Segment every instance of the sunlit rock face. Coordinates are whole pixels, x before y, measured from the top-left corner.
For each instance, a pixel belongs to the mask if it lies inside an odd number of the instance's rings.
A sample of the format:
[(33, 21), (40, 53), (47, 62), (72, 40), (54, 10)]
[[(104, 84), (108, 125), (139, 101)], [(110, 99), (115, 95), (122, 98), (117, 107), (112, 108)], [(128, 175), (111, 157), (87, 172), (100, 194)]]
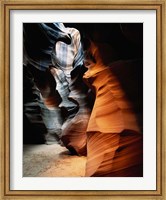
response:
[(87, 142), (87, 154), (88, 154), (86, 166), (86, 172), (85, 176), (90, 177), (90, 176), (95, 177), (139, 177), (143, 176), (142, 155), (143, 151), (142, 150), (142, 135), (127, 130), (120, 133), (110, 133), (92, 132), (87, 133), (88, 137)]
[(84, 78), (87, 84), (94, 92), (96, 97), (87, 128), (87, 155), (86, 176), (142, 176), (142, 156), (143, 152), (142, 147), (142, 94), (142, 88), (140, 88), (142, 83), (142, 63), (139, 61), (120, 61), (109, 65), (104, 65), (97, 45), (92, 44), (89, 50), (94, 58), (95, 62), (89, 61), (88, 70), (84, 75)]

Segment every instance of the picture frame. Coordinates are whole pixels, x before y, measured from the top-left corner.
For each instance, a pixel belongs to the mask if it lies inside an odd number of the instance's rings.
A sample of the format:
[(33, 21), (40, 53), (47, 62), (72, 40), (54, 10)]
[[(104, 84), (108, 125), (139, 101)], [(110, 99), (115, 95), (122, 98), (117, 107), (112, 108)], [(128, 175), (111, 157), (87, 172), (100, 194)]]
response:
[[(165, 61), (166, 54), (165, 53), (165, 46), (166, 42), (165, 37), (165, 0), (161, 1), (146, 1), (142, 0), (138, 2), (136, 1), (124, 1), (106, 0), (102, 1), (98, 0), (94, 1), (90, 1), (84, 0), (79, 2), (75, 0), (70, 1), (64, 0), (61, 1), (57, 0), (50, 0), (46, 2), (42, 0), (37, 1), (31, 0), (27, 1), (13, 0), (3, 0), (0, 2), (1, 8), (1, 29), (0, 33), (1, 43), (1, 52), (0, 83), (1, 91), (0, 111), (1, 121), (0, 123), (1, 131), (0, 137), (1, 145), (1, 199), (34, 199), (38, 198), (49, 199), (76, 199), (80, 198), (87, 199), (166, 199), (165, 181), (165, 137), (164, 133), (166, 128), (164, 123), (165, 117), (165, 83), (166, 76)], [(106, 191), (102, 190), (86, 191), (57, 191), (50, 191), (46, 190), (42, 191), (34, 190), (10, 190), (10, 117), (10, 106), (11, 102), (10, 95), (10, 76), (11, 78), (10, 69), (10, 10), (156, 10), (156, 18), (157, 26), (156, 30), (157, 40), (156, 45), (157, 43), (157, 64), (156, 62), (157, 70), (157, 110), (156, 114), (157, 118), (156, 143), (156, 147), (157, 161), (156, 165), (157, 169), (156, 174), (156, 183), (157, 187), (156, 190), (133, 191), (131, 190)]]

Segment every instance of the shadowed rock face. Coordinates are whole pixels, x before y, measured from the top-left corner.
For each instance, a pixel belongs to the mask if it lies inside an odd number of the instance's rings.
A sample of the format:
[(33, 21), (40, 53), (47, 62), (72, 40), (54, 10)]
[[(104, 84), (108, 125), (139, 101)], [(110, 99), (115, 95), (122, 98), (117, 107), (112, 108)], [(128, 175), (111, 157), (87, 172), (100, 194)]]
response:
[(24, 143), (57, 143), (61, 134), (61, 128), (63, 121), (60, 110), (57, 105), (61, 102), (61, 98), (55, 89), (55, 84), (54, 80), (52, 76), (49, 72), (42, 72), (34, 68), (31, 70), (32, 66), (24, 66), (23, 72), (24, 72), (24, 89), (23, 98), (24, 102), (23, 105), (24, 117), (23, 121), (24, 125)]
[[(72, 154), (86, 155), (86, 130), (90, 113), (90, 109), (88, 108), (87, 95), (87, 87), (83, 81), (82, 82), (82, 77), (85, 69), (83, 65), (83, 58), (82, 47), (80, 38), (80, 34), (78, 30), (71, 28), (67, 28), (68, 32), (70, 33), (71, 39), (71, 44), (66, 44), (61, 42), (57, 42), (55, 46), (55, 52), (53, 58), (54, 67), (50, 67), (50, 71), (54, 78), (56, 83), (56, 88), (62, 100), (58, 107), (61, 109), (64, 120), (63, 124), (61, 128), (62, 130), (61, 139), (64, 145), (69, 149)], [(67, 56), (65, 53), (63, 52), (67, 52)]]
[(86, 155), (86, 131), (89, 118), (90, 114), (90, 109), (88, 108), (87, 97), (85, 91), (86, 91), (84, 83), (80, 80), (79, 74), (77, 74), (77, 79), (74, 75), (75, 80), (67, 78), (71, 81), (69, 82), (67, 81), (65, 75), (62, 70), (52, 67), (51, 72), (53, 75), (57, 84), (57, 90), (58, 90), (62, 100), (59, 106), (63, 111), (63, 115), (65, 120), (61, 128), (62, 130), (61, 139), (64, 145), (69, 149), (72, 154), (85, 155)]
[[(35, 84), (39, 91), (39, 97), (42, 104), (38, 105), (40, 109), (39, 113), (41, 117), (42, 123), (45, 127), (48, 133), (45, 136), (46, 143), (52, 143), (54, 138), (56, 142), (59, 138), (64, 144), (73, 154), (84, 155), (86, 154), (86, 130), (90, 113), (87, 100), (87, 92), (88, 92), (86, 84), (81, 80), (85, 69), (83, 65), (83, 55), (79, 30), (72, 28), (65, 28), (61, 23), (53, 24), (38, 23), (36, 24), (24, 24), (24, 62), (31, 73)], [(35, 44), (38, 40), (39, 45)], [(32, 46), (34, 41), (35, 48)], [(34, 118), (31, 115), (30, 118)], [(24, 93), (25, 97), (26, 93)]]
[(94, 58), (95, 62), (89, 61), (88, 70), (84, 75), (84, 78), (89, 87), (94, 91), (96, 97), (87, 128), (87, 153), (86, 176), (142, 176), (143, 169), (142, 164), (143, 160), (142, 159), (143, 150), (142, 131), (142, 110), (140, 107), (142, 94), (139, 92), (141, 84), (139, 84), (142, 78), (142, 63), (138, 61), (130, 61), (113, 63), (108, 66), (104, 65), (97, 45), (92, 44), (89, 50)]
[(65, 28), (62, 23), (23, 23), (23, 36), (24, 46), (23, 50), (24, 66), (23, 70), (24, 74), (24, 90), (23, 97), (24, 101), (23, 105), (24, 109), (24, 115), (25, 115), (23, 123), (24, 123), (24, 143), (42, 143), (46, 142), (53, 143), (58, 141), (61, 133), (61, 128), (63, 120), (60, 110), (58, 106), (61, 101), (61, 99), (57, 91), (55, 90), (56, 84), (53, 77), (49, 71), (49, 67), (52, 63), (51, 59), (53, 50), (56, 42), (59, 41), (69, 44), (71, 43), (71, 38), (69, 34), (65, 32)]

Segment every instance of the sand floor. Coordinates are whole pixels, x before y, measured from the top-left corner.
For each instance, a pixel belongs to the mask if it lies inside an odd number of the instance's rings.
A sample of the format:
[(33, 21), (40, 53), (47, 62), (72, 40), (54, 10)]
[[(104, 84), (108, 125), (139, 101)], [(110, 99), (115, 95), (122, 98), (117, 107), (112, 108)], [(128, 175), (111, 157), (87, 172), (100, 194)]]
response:
[(23, 176), (26, 177), (80, 177), (84, 176), (85, 173), (86, 157), (82, 156), (81, 157), (77, 156), (72, 156), (66, 148), (59, 145), (60, 144), (56, 144), (48, 145), (43, 144), (41, 145), (24, 145), (23, 162)]

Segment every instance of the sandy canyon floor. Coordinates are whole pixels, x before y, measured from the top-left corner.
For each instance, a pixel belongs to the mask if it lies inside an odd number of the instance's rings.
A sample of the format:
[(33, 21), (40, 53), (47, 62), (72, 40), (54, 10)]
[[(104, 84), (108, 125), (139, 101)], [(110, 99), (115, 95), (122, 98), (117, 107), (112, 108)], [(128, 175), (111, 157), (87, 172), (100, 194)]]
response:
[(80, 156), (82, 157), (70, 155), (69, 151), (64, 147), (63, 147), (58, 144), (54, 144), (50, 145), (43, 144), (41, 145), (24, 145), (23, 160), (23, 176), (26, 177), (83, 177), (85, 173), (86, 157)]

